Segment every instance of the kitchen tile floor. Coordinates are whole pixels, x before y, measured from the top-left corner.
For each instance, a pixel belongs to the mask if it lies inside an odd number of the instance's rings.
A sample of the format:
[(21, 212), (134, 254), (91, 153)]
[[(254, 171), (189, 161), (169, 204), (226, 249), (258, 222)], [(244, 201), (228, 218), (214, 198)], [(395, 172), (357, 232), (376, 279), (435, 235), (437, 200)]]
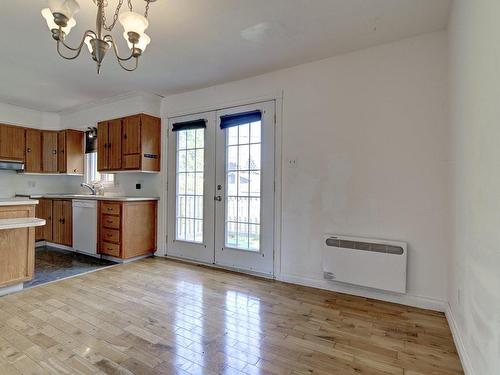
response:
[(35, 265), (35, 277), (30, 281), (25, 283), (23, 287), (27, 288), (72, 276), (88, 272), (115, 264), (115, 263), (107, 260), (99, 259), (85, 255), (55, 248), (47, 246), (36, 248)]

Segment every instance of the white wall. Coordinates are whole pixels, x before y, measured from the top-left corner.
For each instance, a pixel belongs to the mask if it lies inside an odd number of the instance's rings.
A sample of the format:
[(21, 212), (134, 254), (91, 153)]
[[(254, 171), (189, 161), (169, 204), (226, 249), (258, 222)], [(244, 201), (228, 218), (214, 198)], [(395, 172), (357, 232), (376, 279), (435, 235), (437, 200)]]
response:
[(500, 176), (500, 45), (499, 41), (500, 27), (498, 20), (500, 13), (500, 2), (496, 0), (455, 0), (449, 28), (450, 40), (451, 85), (450, 90), (450, 113), (453, 147), (452, 153), (453, 169), (453, 219), (449, 290), (448, 297), (451, 308), (448, 315), (462, 351), (463, 362), (469, 374), (486, 375), (500, 375)]
[[(13, 171), (6, 171), (0, 170), (0, 197), (11, 197), (18, 193), (22, 194), (52, 192), (66, 192), (70, 191), (72, 182), (76, 177), (58, 176), (37, 176), (33, 175), (27, 176), (18, 174)], [(0, 103), (0, 123), (24, 126), (43, 129), (59, 129), (60, 123), (60, 118), (57, 114), (42, 112), (11, 105), (10, 104)]]
[(0, 103), (0, 123), (45, 129), (50, 130), (58, 130), (60, 126), (60, 118), (59, 114), (38, 111), (4, 103)]
[[(297, 159), (298, 166), (294, 169), (283, 166), (282, 197), (282, 232), (281, 279), (439, 309), (444, 309), (447, 286), (447, 253), (449, 246), (449, 208), (447, 204), (449, 161), (447, 115), (447, 36), (445, 32), (438, 32), (364, 50), (244, 80), (168, 97), (163, 100), (163, 116), (193, 112), (247, 101), (283, 90), (283, 161)], [(365, 290), (330, 284), (322, 280), (321, 251), (324, 232), (401, 240), (409, 242), (408, 296), (369, 293)]]

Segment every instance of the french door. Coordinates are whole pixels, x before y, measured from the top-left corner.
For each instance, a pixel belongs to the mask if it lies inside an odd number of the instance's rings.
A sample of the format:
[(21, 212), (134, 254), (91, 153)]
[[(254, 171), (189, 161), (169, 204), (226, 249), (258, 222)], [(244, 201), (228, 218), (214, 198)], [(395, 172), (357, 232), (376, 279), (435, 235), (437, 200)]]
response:
[(274, 171), (275, 103), (273, 101), (174, 118), (169, 121), (168, 209), (169, 215), (167, 255), (203, 262), (260, 274), (273, 275), (274, 248)]

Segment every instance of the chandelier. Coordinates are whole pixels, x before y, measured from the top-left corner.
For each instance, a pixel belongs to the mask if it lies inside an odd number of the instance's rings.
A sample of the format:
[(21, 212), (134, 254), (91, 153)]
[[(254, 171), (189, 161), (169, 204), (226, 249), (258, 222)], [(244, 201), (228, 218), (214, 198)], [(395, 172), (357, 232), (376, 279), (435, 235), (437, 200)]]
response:
[[(142, 0), (146, 2), (144, 15), (134, 12), (132, 5), (132, 0), (127, 0), (128, 10), (120, 13), (124, 0), (119, 0), (111, 22), (107, 23), (105, 9), (108, 5), (108, 0), (92, 0), (97, 7), (96, 31), (86, 30), (80, 42), (75, 48), (67, 44), (65, 40), (70, 31), (76, 24), (74, 16), (81, 8), (76, 0), (48, 0), (49, 7), (42, 10), (42, 15), (45, 19), (54, 39), (57, 43), (57, 52), (63, 59), (74, 60), (79, 56), (84, 45), (88, 47), (90, 53), (97, 66), (97, 73), (99, 74), (102, 62), (109, 49), (113, 49), (117, 61), (121, 68), (128, 71), (134, 71), (138, 66), (138, 60), (152, 39), (144, 32), (149, 24), (147, 19), (150, 4), (156, 0)], [(112, 31), (118, 20), (124, 28), (123, 36), (127, 42), (130, 52), (129, 56), (123, 57), (119, 55), (117, 46), (113, 36), (107, 33)]]

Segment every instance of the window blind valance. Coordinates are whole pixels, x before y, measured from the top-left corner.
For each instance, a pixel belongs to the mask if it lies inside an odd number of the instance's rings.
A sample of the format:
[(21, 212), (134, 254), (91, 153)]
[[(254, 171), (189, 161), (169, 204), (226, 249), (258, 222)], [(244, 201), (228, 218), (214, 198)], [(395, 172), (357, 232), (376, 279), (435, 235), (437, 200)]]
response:
[(262, 118), (262, 114), (260, 110), (253, 111), (242, 113), (221, 116), (220, 128), (223, 129), (253, 122), (260, 121)]
[(196, 120), (189, 121), (174, 123), (172, 126), (172, 131), (176, 132), (177, 131), (195, 129), (205, 129), (206, 127), (206, 120), (204, 119), (200, 119)]

